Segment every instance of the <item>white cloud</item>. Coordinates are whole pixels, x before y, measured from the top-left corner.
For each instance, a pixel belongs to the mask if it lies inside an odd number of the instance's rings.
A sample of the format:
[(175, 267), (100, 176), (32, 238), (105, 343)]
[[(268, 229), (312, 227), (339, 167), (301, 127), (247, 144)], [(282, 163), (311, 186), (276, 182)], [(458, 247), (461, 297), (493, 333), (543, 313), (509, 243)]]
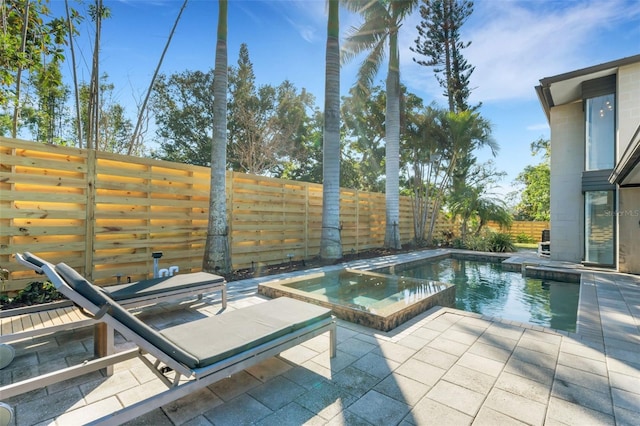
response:
[[(473, 42), (463, 53), (470, 64), (476, 67), (470, 81), (474, 88), (471, 103), (513, 99), (530, 99), (535, 97), (534, 87), (541, 78), (619, 58), (606, 56), (608, 52), (596, 51), (598, 38), (620, 26), (627, 24), (632, 27), (635, 21), (635, 32), (640, 32), (637, 21), (640, 16), (640, 2), (634, 0), (592, 1), (584, 2), (508, 1), (476, 1), (474, 13), (462, 29), (462, 40)], [(416, 35), (415, 26), (421, 20), (417, 11), (405, 23), (402, 43), (404, 47), (401, 53), (403, 80), (410, 88), (426, 92), (437, 99), (442, 99), (441, 91), (429, 70), (414, 63), (411, 58), (416, 55), (408, 49), (413, 46)], [(627, 46), (627, 51), (640, 51), (640, 42), (635, 46)]]

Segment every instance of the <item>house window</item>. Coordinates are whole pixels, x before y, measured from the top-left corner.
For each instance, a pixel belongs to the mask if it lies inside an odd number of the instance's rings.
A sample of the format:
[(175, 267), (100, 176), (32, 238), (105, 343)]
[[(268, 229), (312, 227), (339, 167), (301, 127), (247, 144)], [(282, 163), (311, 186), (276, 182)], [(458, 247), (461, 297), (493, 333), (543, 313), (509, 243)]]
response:
[(586, 99), (585, 114), (586, 112), (586, 159), (585, 170), (588, 171), (608, 169), (614, 169), (615, 137), (615, 94), (607, 94), (600, 96)]
[(614, 191), (586, 191), (585, 195), (585, 262), (595, 264), (606, 266), (610, 266), (614, 265), (614, 231), (615, 227), (614, 198)]

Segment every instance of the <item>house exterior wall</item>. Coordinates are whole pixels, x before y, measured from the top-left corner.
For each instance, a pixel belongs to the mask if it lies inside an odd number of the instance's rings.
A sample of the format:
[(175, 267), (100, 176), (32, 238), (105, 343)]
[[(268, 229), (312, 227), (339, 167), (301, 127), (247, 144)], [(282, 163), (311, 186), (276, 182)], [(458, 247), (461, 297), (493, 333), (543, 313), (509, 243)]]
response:
[(620, 272), (640, 274), (640, 188), (636, 187), (632, 188), (620, 188), (619, 192), (618, 227), (619, 231), (618, 236), (618, 253), (619, 259), (618, 268)]
[[(618, 225), (618, 268), (620, 272), (640, 274), (640, 188), (620, 188), (618, 192), (619, 199), (617, 215)], [(618, 71), (618, 103), (617, 107), (618, 113), (618, 132), (617, 161), (619, 161), (630, 142), (640, 122), (640, 62), (626, 66), (620, 67)]]
[(584, 143), (585, 133), (584, 114), (581, 101), (551, 108), (550, 113), (551, 141), (551, 185), (550, 194), (551, 204), (550, 209), (551, 235), (551, 259), (575, 262), (581, 262), (584, 243), (584, 229), (583, 196), (581, 190), (581, 183), (585, 152)]

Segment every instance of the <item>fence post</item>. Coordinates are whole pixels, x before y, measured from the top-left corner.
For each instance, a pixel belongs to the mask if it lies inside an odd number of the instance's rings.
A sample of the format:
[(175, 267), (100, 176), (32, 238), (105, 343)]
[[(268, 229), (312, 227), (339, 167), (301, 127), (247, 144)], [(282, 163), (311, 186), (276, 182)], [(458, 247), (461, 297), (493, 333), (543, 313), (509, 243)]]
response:
[(93, 281), (93, 258), (95, 231), (95, 206), (96, 194), (97, 160), (97, 153), (95, 149), (88, 149), (87, 154), (86, 194), (85, 217), (85, 241), (84, 270), (85, 276), (89, 281)]

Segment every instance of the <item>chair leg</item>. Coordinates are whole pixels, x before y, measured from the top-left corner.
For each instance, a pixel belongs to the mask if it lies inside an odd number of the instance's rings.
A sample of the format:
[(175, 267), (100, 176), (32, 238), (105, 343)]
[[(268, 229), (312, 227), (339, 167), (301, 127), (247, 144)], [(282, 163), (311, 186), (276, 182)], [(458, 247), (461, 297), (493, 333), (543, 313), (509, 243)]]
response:
[[(99, 323), (94, 326), (94, 354), (98, 357), (103, 357), (111, 355), (114, 353), (114, 329), (105, 323)], [(105, 368), (107, 376), (113, 375), (113, 365), (110, 365)]]

